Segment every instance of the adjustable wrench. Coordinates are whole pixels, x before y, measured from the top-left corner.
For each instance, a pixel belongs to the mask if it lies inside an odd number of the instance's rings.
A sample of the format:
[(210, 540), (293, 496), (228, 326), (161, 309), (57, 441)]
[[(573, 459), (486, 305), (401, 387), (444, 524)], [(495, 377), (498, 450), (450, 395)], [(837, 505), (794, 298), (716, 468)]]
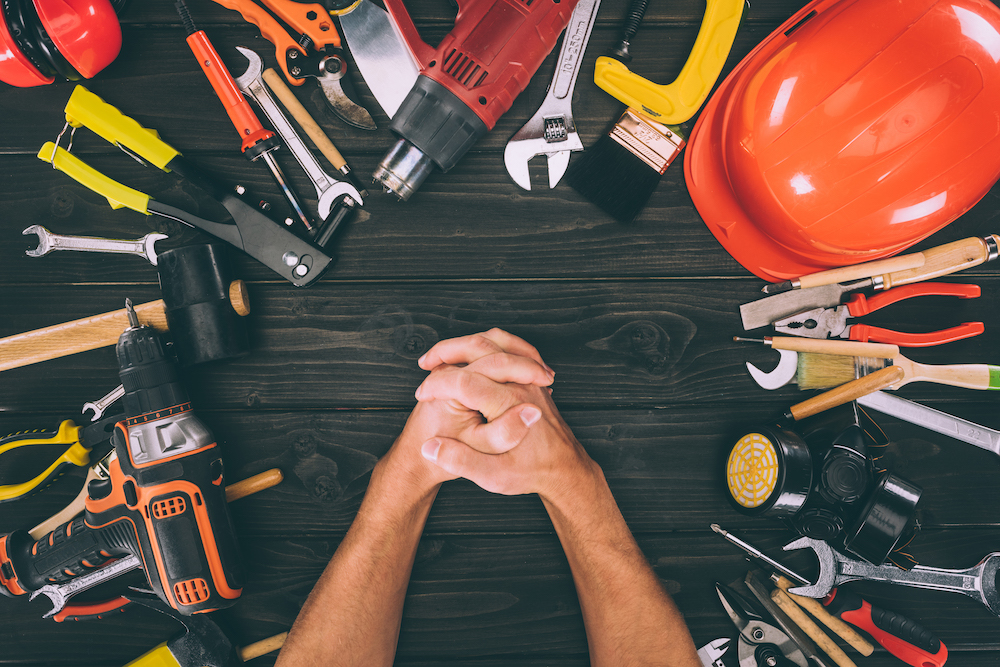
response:
[(505, 148), (504, 161), (508, 172), (517, 185), (526, 190), (531, 190), (528, 162), (536, 155), (546, 155), (550, 189), (555, 187), (566, 171), (572, 152), (584, 150), (575, 126), (571, 110), (573, 92), (580, 67), (600, 5), (600, 0), (580, 0), (576, 6), (565, 31), (554, 74), (545, 98), (537, 111), (509, 141)]
[(851, 581), (870, 580), (933, 590), (961, 593), (980, 602), (996, 615), (1000, 615), (1000, 592), (997, 588), (997, 575), (1000, 570), (1000, 551), (987, 554), (976, 566), (962, 570), (935, 568), (918, 565), (907, 571), (891, 565), (877, 565), (849, 558), (823, 541), (803, 537), (783, 546), (786, 552), (810, 547), (815, 553), (819, 562), (819, 575), (815, 584), (789, 589), (789, 593), (821, 599), (834, 588)]
[(65, 606), (68, 599), (78, 593), (96, 586), (122, 574), (141, 567), (140, 559), (134, 555), (129, 555), (95, 571), (71, 580), (67, 583), (58, 585), (46, 585), (32, 592), (28, 600), (33, 600), (40, 595), (47, 595), (53, 604), (53, 609), (46, 613), (42, 618), (50, 618), (62, 610)]
[(36, 234), (38, 238), (38, 248), (26, 251), (26, 255), (33, 257), (40, 257), (54, 250), (71, 250), (93, 252), (102, 252), (139, 255), (144, 257), (155, 267), (157, 263), (157, 256), (153, 245), (158, 241), (169, 237), (165, 234), (151, 233), (137, 240), (106, 239), (97, 237), (69, 236), (53, 234), (46, 228), (40, 225), (32, 225), (22, 231), (22, 235)]
[(262, 60), (256, 52), (243, 47), (235, 47), (245, 56), (249, 62), (246, 72), (236, 79), (237, 85), (243, 94), (256, 101), (301, 167), (314, 185), (318, 198), (318, 209), (321, 220), (325, 220), (329, 217), (335, 202), (343, 196), (349, 197), (358, 206), (363, 205), (362, 195), (352, 184), (334, 179), (326, 173), (280, 109), (262, 80), (263, 66)]

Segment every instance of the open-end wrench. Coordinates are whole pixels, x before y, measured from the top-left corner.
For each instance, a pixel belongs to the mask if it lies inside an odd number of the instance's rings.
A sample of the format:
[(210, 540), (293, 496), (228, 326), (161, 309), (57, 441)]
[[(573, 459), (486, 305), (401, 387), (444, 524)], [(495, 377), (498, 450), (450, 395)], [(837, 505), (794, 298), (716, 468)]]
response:
[(154, 246), (157, 241), (168, 238), (166, 234), (150, 233), (137, 240), (125, 240), (94, 237), (57, 235), (40, 225), (32, 225), (22, 231), (22, 235), (29, 235), (34, 234), (38, 236), (38, 244), (37, 248), (25, 251), (27, 256), (34, 257), (40, 257), (56, 250), (69, 250), (126, 254), (131, 254), (145, 257), (155, 267), (157, 263), (157, 257)]
[(318, 209), (321, 220), (325, 220), (329, 217), (335, 202), (343, 196), (351, 198), (356, 206), (364, 205), (361, 194), (352, 184), (335, 179), (326, 173), (281, 110), (265, 85), (262, 78), (263, 70), (263, 61), (257, 53), (244, 47), (236, 47), (249, 61), (247, 71), (235, 80), (242, 93), (255, 100), (283, 140), (286, 146), (314, 185), (318, 198)]
[(567, 26), (556, 65), (556, 69), (545, 98), (538, 110), (509, 141), (505, 148), (504, 161), (508, 172), (517, 185), (526, 190), (531, 190), (528, 162), (537, 155), (546, 155), (550, 190), (556, 186), (568, 168), (571, 152), (584, 150), (572, 116), (572, 98), (578, 73), (600, 5), (600, 0), (579, 0)]
[(29, 600), (33, 600), (40, 595), (46, 595), (53, 604), (53, 609), (46, 613), (42, 618), (49, 618), (55, 615), (64, 608), (68, 599), (74, 595), (130, 571), (142, 567), (138, 556), (130, 555), (115, 561), (93, 572), (77, 577), (64, 584), (56, 585), (48, 584), (34, 591), (30, 595)]
[(815, 584), (789, 589), (789, 593), (815, 598), (825, 597), (832, 589), (848, 582), (864, 580), (877, 581), (932, 590), (960, 593), (980, 602), (996, 615), (1000, 615), (1000, 592), (997, 588), (997, 575), (1000, 570), (1000, 551), (987, 554), (976, 566), (961, 570), (936, 568), (918, 565), (907, 571), (891, 565), (877, 565), (849, 558), (825, 542), (810, 538), (804, 537), (784, 545), (785, 552), (809, 548), (814, 551), (819, 562), (819, 574)]
[(120, 384), (114, 389), (102, 398), (94, 402), (89, 402), (85, 403), (82, 409), (82, 413), (86, 414), (87, 410), (95, 411), (90, 421), (98, 421), (103, 415), (105, 410), (120, 399), (125, 393), (124, 387)]

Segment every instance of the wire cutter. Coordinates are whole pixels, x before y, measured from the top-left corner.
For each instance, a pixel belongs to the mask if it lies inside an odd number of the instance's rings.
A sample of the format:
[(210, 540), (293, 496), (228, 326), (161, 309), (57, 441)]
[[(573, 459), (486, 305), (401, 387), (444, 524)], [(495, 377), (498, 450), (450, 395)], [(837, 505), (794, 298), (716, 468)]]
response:
[(351, 87), (340, 37), (329, 13), (321, 4), (304, 4), (287, 0), (262, 0), (263, 4), (300, 35), (298, 41), (292, 38), (266, 10), (251, 0), (214, 0), (217, 4), (239, 13), (247, 21), (257, 26), (265, 38), (274, 44), (276, 59), (287, 79), (292, 85), (301, 86), (307, 78), (316, 78), (332, 111), (347, 124), (365, 130), (375, 130), (376, 126), (369, 112), (350, 98)]
[(730, 587), (716, 582), (716, 590), (727, 613), (739, 632), (737, 653), (740, 667), (809, 667), (802, 650), (780, 629), (764, 621), (762, 617), (754, 611), (752, 605)]
[(964, 299), (979, 297), (981, 292), (979, 285), (942, 283), (917, 283), (891, 289), (869, 298), (859, 292), (844, 304), (836, 307), (812, 309), (774, 322), (775, 331), (784, 334), (813, 338), (846, 338), (854, 341), (887, 343), (905, 347), (928, 347), (982, 334), (985, 328), (983, 322), (967, 322), (955, 327), (935, 332), (923, 333), (903, 333), (858, 323), (849, 323), (848, 319), (861, 317), (891, 304), (914, 297), (927, 295), (954, 296)]
[(28, 481), (0, 486), (0, 503), (12, 501), (29, 496), (44, 489), (74, 466), (85, 467), (90, 464), (90, 454), (95, 447), (109, 440), (114, 430), (115, 424), (123, 419), (123, 415), (119, 414), (108, 417), (84, 427), (78, 426), (71, 420), (64, 420), (55, 431), (43, 431), (39, 430), (18, 432), (0, 439), (0, 456), (17, 448), (36, 446), (69, 445), (66, 449), (43, 471)]

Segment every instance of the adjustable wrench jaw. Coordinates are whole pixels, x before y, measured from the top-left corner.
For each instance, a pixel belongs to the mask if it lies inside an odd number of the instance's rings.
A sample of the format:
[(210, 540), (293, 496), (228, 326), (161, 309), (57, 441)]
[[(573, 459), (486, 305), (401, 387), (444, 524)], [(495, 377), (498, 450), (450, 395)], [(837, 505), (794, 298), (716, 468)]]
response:
[[(583, 146), (570, 116), (569, 124), (573, 129), (567, 133), (565, 139), (559, 142), (549, 142), (538, 134), (544, 132), (542, 124), (551, 119), (547, 119), (536, 116), (514, 135), (505, 147), (504, 162), (508, 172), (516, 184), (526, 190), (531, 190), (529, 163), (532, 158), (544, 154), (547, 159), (548, 182), (550, 190), (555, 187), (567, 170), (572, 152), (583, 151)], [(559, 120), (565, 122), (561, 117)]]

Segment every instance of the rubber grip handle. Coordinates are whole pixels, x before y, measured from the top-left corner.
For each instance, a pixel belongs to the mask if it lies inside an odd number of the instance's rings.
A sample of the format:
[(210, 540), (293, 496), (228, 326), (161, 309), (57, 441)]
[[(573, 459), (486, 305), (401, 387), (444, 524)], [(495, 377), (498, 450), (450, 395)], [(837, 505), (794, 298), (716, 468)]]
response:
[(119, 554), (109, 552), (96, 531), (86, 526), (84, 517), (80, 516), (58, 527), (49, 534), (34, 542), (22, 539), (28, 535), (24, 530), (11, 533), (10, 561), (23, 589), (36, 590), (48, 584), (61, 584), (100, 568)]
[(899, 332), (863, 324), (855, 324), (850, 326), (850, 340), (865, 343), (869, 341), (891, 344), (895, 346), (910, 347), (925, 347), (938, 345), (980, 335), (986, 330), (983, 322), (967, 322), (958, 326), (936, 332), (916, 333)]
[(305, 51), (280, 25), (265, 9), (251, 0), (213, 0), (218, 4), (228, 9), (238, 12), (248, 22), (258, 27), (262, 36), (275, 46), (275, 57), (287, 79), (292, 85), (301, 86), (306, 79), (293, 77), (288, 70), (286, 55), (289, 49), (297, 51), (303, 55), (307, 55)]
[(124, 597), (114, 599), (101, 602), (67, 606), (51, 618), (57, 622), (69, 621), (98, 620), (105, 618), (112, 614), (122, 612), (132, 602)]
[(920, 296), (954, 296), (962, 299), (977, 298), (981, 295), (980, 285), (970, 284), (944, 283), (928, 282), (903, 286), (881, 292), (872, 297), (868, 297), (862, 293), (855, 294), (846, 303), (849, 312), (852, 317), (860, 317), (900, 301)]
[(875, 606), (854, 593), (836, 589), (823, 603), (833, 615), (856, 626), (869, 634), (890, 653), (905, 662), (916, 667), (941, 667), (947, 659), (948, 653), (947, 647), (931, 633), (915, 622), (899, 614)]
[[(28, 481), (16, 484), (0, 485), (0, 503), (17, 500), (44, 489), (64, 473), (71, 466), (85, 467), (90, 463), (90, 449), (79, 443), (79, 432), (81, 428), (76, 426), (72, 420), (64, 420), (56, 432), (28, 433), (0, 440), (0, 455), (15, 448), (36, 445), (66, 444), (71, 445), (40, 473)], [(39, 434), (47, 436), (39, 438)]]
[[(923, 267), (883, 275), (884, 289), (888, 289), (896, 285), (901, 285), (928, 280), (982, 264), (990, 259), (989, 251), (986, 241), (978, 236), (961, 240), (924, 251), (925, 261)], [(1000, 243), (1000, 236), (991, 235), (994, 243)]]
[(76, 127), (87, 127), (110, 143), (124, 146), (155, 166), (165, 171), (169, 171), (165, 166), (180, 153), (161, 140), (155, 130), (144, 127), (82, 86), (77, 85), (74, 90), (65, 108), (67, 122)]
[(320, 4), (305, 4), (288, 0), (262, 0), (263, 4), (273, 11), (282, 20), (296, 31), (309, 37), (318, 49), (331, 45), (337, 48), (341, 48), (341, 39), (325, 7)]
[(55, 169), (63, 172), (85, 187), (105, 197), (113, 209), (125, 207), (147, 215), (149, 214), (148, 208), (149, 196), (114, 180), (93, 168), (71, 153), (51, 142), (46, 142), (37, 155), (39, 159), (52, 164)]
[(678, 124), (689, 120), (699, 109), (712, 89), (727, 59), (741, 21), (745, 0), (708, 0), (703, 21), (691, 53), (677, 78), (671, 84), (659, 85), (630, 71), (627, 66), (611, 57), (603, 56), (597, 59), (594, 79), (596, 84), (614, 97), (632, 108), (643, 112), (666, 124)]
[(851, 401), (859, 397), (890, 386), (903, 379), (905, 373), (904, 369), (895, 365), (880, 370), (832, 389), (793, 406), (789, 409), (788, 416), (797, 421)]
[(274, 136), (273, 132), (265, 129), (241, 92), (204, 31), (198, 31), (188, 36), (186, 40), (227, 113), (234, 126), (242, 138), (241, 151), (245, 153), (251, 147)]

